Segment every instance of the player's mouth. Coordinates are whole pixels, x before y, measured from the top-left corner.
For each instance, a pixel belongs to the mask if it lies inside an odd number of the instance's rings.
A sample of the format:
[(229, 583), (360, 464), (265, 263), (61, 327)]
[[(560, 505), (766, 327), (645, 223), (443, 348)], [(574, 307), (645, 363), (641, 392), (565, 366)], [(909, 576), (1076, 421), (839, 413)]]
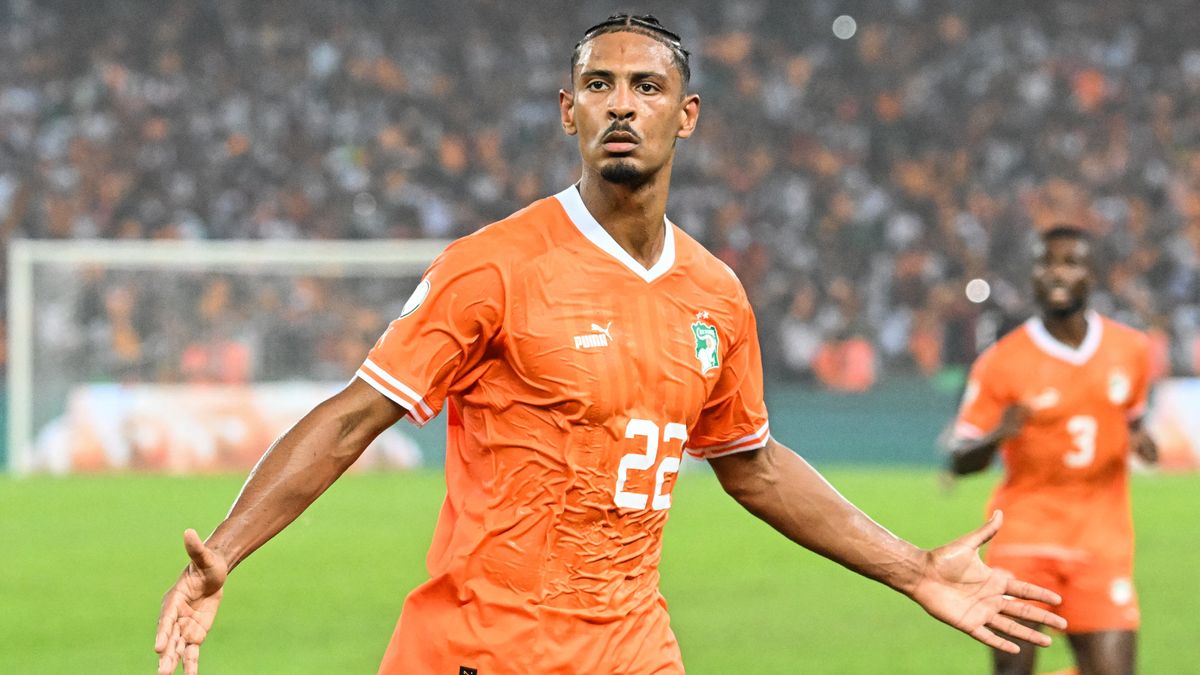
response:
[(602, 146), (609, 154), (625, 154), (633, 151), (639, 143), (638, 137), (633, 133), (629, 131), (611, 131), (602, 138)]
[(1051, 284), (1047, 290), (1047, 299), (1051, 302), (1060, 304), (1070, 302), (1072, 298), (1070, 289), (1066, 285), (1056, 284)]

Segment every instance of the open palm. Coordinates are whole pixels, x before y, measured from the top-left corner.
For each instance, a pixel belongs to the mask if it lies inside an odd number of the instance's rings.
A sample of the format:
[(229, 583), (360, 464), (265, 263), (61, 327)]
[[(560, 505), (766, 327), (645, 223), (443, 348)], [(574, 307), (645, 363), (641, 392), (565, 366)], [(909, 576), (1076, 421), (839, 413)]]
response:
[(930, 552), (923, 577), (911, 595), (930, 615), (964, 632), (988, 646), (1012, 653), (1020, 652), (1018, 646), (998, 633), (1043, 646), (1051, 644), (1049, 637), (1021, 623), (1017, 619), (1063, 629), (1067, 622), (1056, 614), (1022, 600), (1027, 600), (1056, 605), (1062, 602), (1058, 595), (1042, 587), (1015, 579), (1009, 573), (989, 567), (979, 558), (978, 549), (995, 535), (1002, 523), (1002, 513), (996, 512), (988, 522), (980, 528)]
[(196, 675), (198, 671), (199, 649), (213, 623), (223, 592), (223, 588), (228, 572), (228, 566), (224, 559), (205, 545), (194, 530), (188, 529), (184, 535), (185, 547), (191, 561), (181, 574), (178, 580), (164, 596), (159, 618), (154, 650), (159, 654), (159, 675), (171, 675), (182, 658), (186, 675)]

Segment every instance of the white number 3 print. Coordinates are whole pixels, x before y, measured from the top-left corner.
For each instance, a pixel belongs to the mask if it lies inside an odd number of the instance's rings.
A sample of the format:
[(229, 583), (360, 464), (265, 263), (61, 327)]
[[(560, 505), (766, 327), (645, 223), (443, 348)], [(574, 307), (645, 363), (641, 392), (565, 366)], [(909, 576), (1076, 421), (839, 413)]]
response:
[(1067, 420), (1067, 431), (1071, 435), (1074, 446), (1073, 450), (1064, 456), (1065, 463), (1068, 467), (1081, 468), (1088, 466), (1095, 460), (1096, 440), (1098, 426), (1095, 418), (1087, 415), (1076, 415)]
[[(668, 509), (671, 505), (671, 494), (663, 494), (662, 489), (668, 473), (678, 473), (680, 462), (679, 457), (665, 457), (658, 466), (652, 500), (649, 495), (624, 490), (630, 470), (645, 471), (653, 467), (657, 458), (660, 439), (660, 427), (651, 420), (632, 418), (628, 423), (625, 435), (627, 439), (645, 437), (646, 449), (644, 453), (629, 453), (622, 457), (619, 466), (614, 503), (619, 507), (638, 509), (645, 509), (648, 502), (653, 510)], [(673, 422), (668, 424), (661, 430), (661, 437), (663, 444), (674, 439), (684, 443), (687, 438), (687, 430), (683, 424)]]

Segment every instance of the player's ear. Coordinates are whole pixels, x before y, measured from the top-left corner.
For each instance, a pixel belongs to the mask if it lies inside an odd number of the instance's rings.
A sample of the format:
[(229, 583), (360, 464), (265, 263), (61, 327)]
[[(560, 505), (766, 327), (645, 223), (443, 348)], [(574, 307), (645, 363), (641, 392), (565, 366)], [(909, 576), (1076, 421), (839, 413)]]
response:
[(565, 89), (560, 89), (559, 94), (560, 113), (561, 123), (565, 133), (570, 136), (576, 135), (577, 129), (574, 119), (574, 93)]
[(700, 109), (700, 98), (698, 94), (692, 94), (684, 97), (680, 112), (681, 125), (680, 129), (677, 133), (677, 138), (687, 138), (691, 136), (697, 126)]

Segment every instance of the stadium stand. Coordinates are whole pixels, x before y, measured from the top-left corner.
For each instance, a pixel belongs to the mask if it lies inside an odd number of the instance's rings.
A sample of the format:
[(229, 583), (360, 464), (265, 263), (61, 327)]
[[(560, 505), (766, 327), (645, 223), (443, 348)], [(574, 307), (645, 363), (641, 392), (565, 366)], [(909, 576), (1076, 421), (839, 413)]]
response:
[[(1159, 373), (1200, 373), (1200, 85), (1199, 14), (1185, 1), (1084, 3), (903, 0), (855, 2), (858, 34), (842, 42), (829, 33), (837, 3), (740, 0), (661, 9), (695, 50), (693, 86), (708, 100), (697, 136), (681, 146), (670, 213), (738, 272), (757, 308), (771, 372), (853, 390), (872, 386), (878, 371), (934, 374), (963, 364), (1025, 313), (1028, 246), (1035, 230), (1063, 220), (1080, 224), (1099, 235), (1105, 272), (1096, 308), (1156, 335)], [(568, 81), (563, 49), (599, 10), (540, 0), (511, 4), (305, 0), (139, 3), (10, 0), (0, 4), (0, 232), (4, 238), (362, 239), (458, 236), (564, 186), (576, 173), (573, 150), (558, 125), (554, 91)], [(201, 280), (186, 298), (125, 284), (119, 275), (97, 275), (68, 314), (87, 329), (75, 352), (82, 371), (146, 380), (250, 377), (236, 369), (239, 341), (286, 339), (330, 373), (345, 372), (388, 319), (379, 309), (344, 304), (379, 293), (346, 292), (320, 280), (252, 290), (220, 278)], [(221, 330), (193, 345), (187, 362), (165, 365), (153, 356), (173, 337), (171, 312), (199, 315)], [(292, 307), (279, 318), (260, 322), (224, 299), (249, 293), (253, 301)], [(315, 362), (304, 357), (250, 366), (281, 377)], [(991, 297), (981, 305), (968, 302), (961, 289), (976, 277), (990, 281)], [(204, 364), (220, 351), (234, 370), (211, 373)]]

